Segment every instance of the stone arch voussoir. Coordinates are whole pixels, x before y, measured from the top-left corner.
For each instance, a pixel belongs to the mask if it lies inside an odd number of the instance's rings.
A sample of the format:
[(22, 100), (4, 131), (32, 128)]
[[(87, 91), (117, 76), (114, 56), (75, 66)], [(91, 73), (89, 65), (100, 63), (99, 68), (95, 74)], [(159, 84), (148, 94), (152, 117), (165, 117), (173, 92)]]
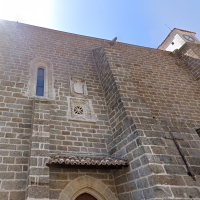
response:
[(80, 194), (84, 193), (88, 193), (95, 197), (98, 200), (117, 200), (116, 196), (113, 193), (106, 185), (99, 180), (92, 177), (85, 175), (87, 176), (82, 176), (76, 179), (71, 181), (63, 190), (60, 195), (59, 200), (75, 200)]

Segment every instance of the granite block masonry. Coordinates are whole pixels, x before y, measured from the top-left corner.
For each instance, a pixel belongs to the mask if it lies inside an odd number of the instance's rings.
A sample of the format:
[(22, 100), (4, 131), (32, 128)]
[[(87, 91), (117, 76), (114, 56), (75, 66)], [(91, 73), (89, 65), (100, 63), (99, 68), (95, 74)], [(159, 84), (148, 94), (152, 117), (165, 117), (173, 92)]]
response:
[[(200, 139), (196, 130), (200, 128), (200, 87), (199, 82), (200, 60), (200, 44), (187, 42), (174, 54), (161, 50), (135, 46), (118, 42), (111, 46), (109, 41), (37, 27), (19, 23), (0, 20), (0, 200), (76, 200), (81, 194), (87, 193), (99, 200), (143, 200), (150, 199), (163, 200), (172, 199), (177, 200), (200, 199)], [(40, 68), (44, 69), (44, 96), (36, 96), (35, 90), (37, 83), (37, 71)], [(180, 153), (170, 136), (170, 132), (174, 134), (196, 180), (191, 177)], [(59, 158), (54, 165), (50, 165), (52, 158)], [(127, 163), (122, 166), (118, 163)]]

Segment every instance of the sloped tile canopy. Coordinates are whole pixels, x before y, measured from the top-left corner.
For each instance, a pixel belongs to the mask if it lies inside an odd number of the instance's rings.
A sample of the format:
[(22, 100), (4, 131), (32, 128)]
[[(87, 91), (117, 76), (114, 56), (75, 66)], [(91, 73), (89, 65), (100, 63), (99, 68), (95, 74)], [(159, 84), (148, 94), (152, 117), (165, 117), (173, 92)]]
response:
[(93, 167), (97, 168), (98, 167), (102, 168), (103, 167), (116, 168), (120, 168), (124, 166), (128, 166), (128, 161), (124, 159), (118, 158), (112, 156), (104, 155), (51, 155), (49, 160), (47, 164), (48, 166), (59, 165), (65, 166), (84, 167)]

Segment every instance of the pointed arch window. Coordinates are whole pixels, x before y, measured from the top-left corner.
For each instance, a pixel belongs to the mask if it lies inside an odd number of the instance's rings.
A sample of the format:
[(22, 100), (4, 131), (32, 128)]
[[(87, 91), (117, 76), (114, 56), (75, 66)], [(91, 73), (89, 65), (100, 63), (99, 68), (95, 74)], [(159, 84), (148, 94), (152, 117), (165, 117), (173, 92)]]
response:
[(40, 68), (38, 68), (37, 77), (36, 93), (37, 96), (44, 96), (44, 69)]

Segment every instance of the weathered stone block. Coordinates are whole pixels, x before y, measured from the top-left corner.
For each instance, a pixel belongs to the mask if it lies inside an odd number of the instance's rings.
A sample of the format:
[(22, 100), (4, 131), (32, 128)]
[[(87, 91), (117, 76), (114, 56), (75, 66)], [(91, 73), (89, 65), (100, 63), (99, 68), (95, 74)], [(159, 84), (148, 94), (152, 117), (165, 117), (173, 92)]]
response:
[(162, 198), (160, 199), (164, 198), (168, 198), (172, 197), (171, 191), (170, 191), (168, 187), (164, 187), (159, 186), (155, 187), (149, 189), (145, 189), (143, 192), (143, 196), (144, 194), (145, 199), (149, 199)]
[(138, 189), (147, 188), (149, 185), (148, 180), (145, 178), (141, 178), (143, 179), (140, 179), (136, 181), (137, 187)]
[(7, 191), (18, 190), (25, 190), (26, 182), (25, 180), (11, 180), (7, 181), (5, 180), (3, 181), (2, 182), (2, 189), (9, 190)]
[(28, 193), (28, 197), (31, 198), (42, 199), (49, 198), (49, 190), (48, 186), (29, 186), (28, 191), (27, 189)]
[(1, 191), (0, 192), (0, 199), (3, 200), (9, 200), (9, 192)]
[(174, 197), (179, 198), (199, 198), (200, 196), (200, 191), (196, 188), (179, 187), (178, 187), (174, 187), (173, 189), (172, 187), (172, 190)]
[(49, 173), (49, 168), (47, 167), (39, 167), (41, 168), (37, 167), (33, 167), (31, 168), (29, 173), (31, 174), (29, 175), (48, 175)]
[(154, 178), (157, 184), (166, 185), (185, 185), (185, 184), (182, 177), (177, 175), (169, 176), (171, 175), (153, 175)]
[(0, 178), (1, 180), (6, 179), (14, 179), (14, 172), (1, 172), (0, 174)]

